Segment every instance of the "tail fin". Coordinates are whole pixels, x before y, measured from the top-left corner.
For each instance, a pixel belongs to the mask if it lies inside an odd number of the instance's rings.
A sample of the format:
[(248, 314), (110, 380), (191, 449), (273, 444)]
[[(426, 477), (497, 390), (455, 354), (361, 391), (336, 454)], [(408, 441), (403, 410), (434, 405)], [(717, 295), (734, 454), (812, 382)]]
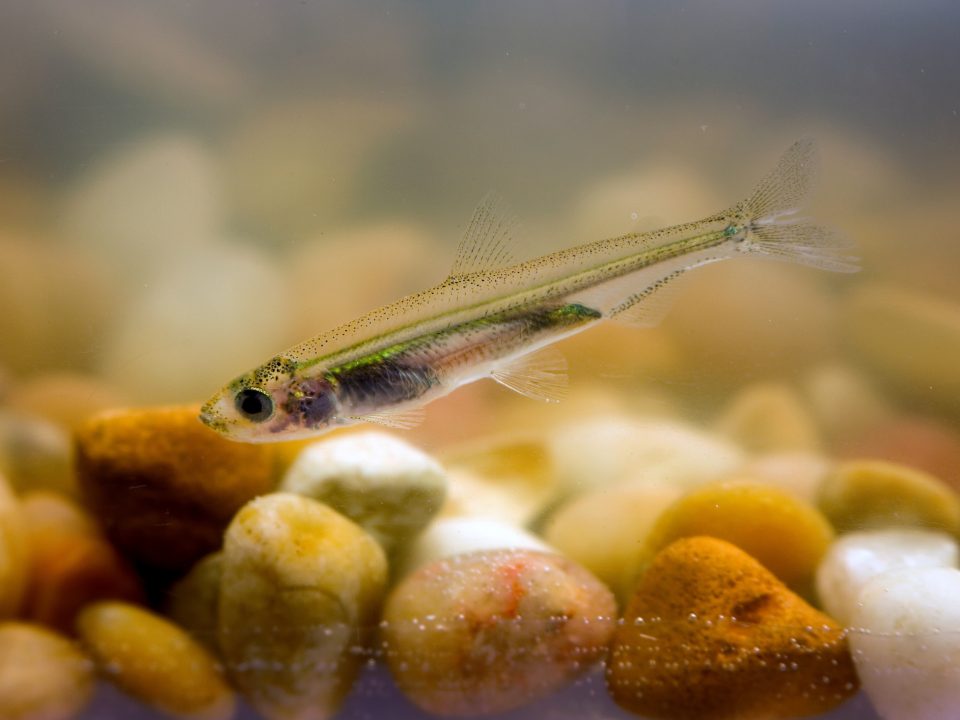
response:
[(838, 272), (854, 272), (859, 269), (858, 258), (847, 253), (853, 244), (833, 230), (816, 225), (809, 218), (798, 215), (806, 198), (816, 183), (819, 166), (815, 144), (810, 138), (803, 138), (792, 145), (782, 157), (774, 170), (762, 180), (750, 197), (736, 206), (734, 212), (738, 223), (747, 227), (747, 246), (752, 253)]

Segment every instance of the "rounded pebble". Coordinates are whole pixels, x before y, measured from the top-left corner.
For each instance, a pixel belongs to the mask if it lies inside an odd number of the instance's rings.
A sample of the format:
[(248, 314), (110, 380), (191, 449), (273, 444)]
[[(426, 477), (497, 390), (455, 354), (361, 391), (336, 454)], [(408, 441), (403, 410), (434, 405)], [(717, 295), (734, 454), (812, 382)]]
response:
[(0, 627), (0, 718), (7, 720), (71, 720), (83, 709), (92, 694), (94, 681), (93, 665), (71, 641), (45, 628), (22, 622), (1, 622)]
[(166, 605), (166, 613), (171, 619), (190, 633), (192, 637), (204, 645), (216, 656), (220, 656), (218, 629), (219, 600), (222, 574), (223, 554), (221, 551), (206, 556), (193, 566), (189, 572), (170, 588)]
[(845, 314), (850, 340), (868, 366), (880, 374), (904, 394), (925, 403), (936, 403), (956, 413), (960, 412), (960, 375), (957, 371), (956, 358), (960, 356), (960, 305), (939, 298), (890, 285), (869, 284), (858, 287), (849, 297)]
[(894, 529), (852, 533), (841, 537), (830, 547), (818, 569), (816, 578), (817, 592), (823, 608), (831, 617), (844, 625), (852, 622), (860, 592), (865, 584), (874, 577), (890, 570), (912, 567), (958, 567), (958, 543), (950, 536), (940, 532), (912, 529)]
[(868, 696), (880, 715), (887, 720), (955, 720), (960, 702), (960, 605), (955, 601), (960, 594), (960, 571), (953, 568), (909, 568), (890, 571), (877, 576), (864, 586), (854, 609), (849, 639), (858, 673)]
[(0, 411), (0, 469), (6, 473), (10, 482), (18, 492), (46, 489), (69, 495), (76, 495), (76, 482), (71, 465), (69, 437), (64, 429), (42, 418), (11, 411)]
[(138, 578), (133, 570), (101, 535), (95, 521), (67, 498), (48, 492), (34, 492), (22, 497), (21, 505), (26, 537), (30, 547), (30, 569), (23, 613), (26, 618), (55, 628), (66, 633), (72, 632), (75, 614), (90, 602), (107, 599), (117, 599), (140, 603), (146, 601)]
[(389, 552), (414, 537), (440, 509), (444, 499), (447, 481), (443, 468), (428, 455), (406, 442), (380, 431), (363, 431), (314, 443), (303, 450), (286, 473), (278, 489), (306, 496), (326, 504), (355, 522), (376, 539)]
[(17, 613), (21, 606), (26, 586), (29, 569), (29, 551), (19, 502), (13, 493), (2, 473), (0, 473), (0, 619), (11, 617)]
[(839, 464), (822, 484), (819, 500), (820, 508), (839, 532), (913, 526), (941, 529), (954, 535), (960, 534), (960, 498), (945, 483), (922, 471), (894, 463), (876, 460), (854, 460)]
[(176, 716), (196, 720), (225, 720), (232, 717), (235, 707), (234, 695), (224, 680), (217, 664), (203, 647), (190, 638), (188, 634), (168, 621), (142, 608), (119, 602), (101, 602), (87, 606), (77, 618), (77, 631), (81, 641), (95, 659), (102, 673), (130, 695), (148, 705)]
[[(657, 553), (679, 538), (706, 535), (732, 543), (753, 557), (788, 586), (803, 594), (811, 593), (816, 567), (834, 538), (830, 523), (816, 509), (777, 489), (753, 482), (720, 482), (694, 491), (679, 499), (662, 514), (650, 532), (635, 561), (633, 574), (627, 576), (630, 585), (641, 575)], [(631, 586), (623, 588), (629, 597)]]
[(137, 563), (166, 571), (185, 572), (200, 558), (220, 547), (224, 530), (238, 509), (250, 499), (270, 490), (276, 482), (276, 447), (232, 442), (203, 426), (197, 419), (198, 406), (118, 410), (89, 419), (75, 434), (77, 476), (84, 498), (114, 544)]
[(570, 494), (617, 482), (639, 480), (661, 480), (685, 488), (695, 487), (731, 472), (743, 462), (743, 452), (730, 443), (685, 424), (670, 421), (639, 419), (630, 416), (612, 415), (573, 422), (558, 429), (551, 438), (551, 449), (561, 492)]
[(19, 382), (11, 389), (7, 405), (18, 413), (37, 416), (68, 430), (74, 430), (92, 415), (127, 404), (122, 395), (99, 378), (91, 375), (61, 371), (42, 375)]
[(553, 500), (557, 493), (556, 475), (549, 447), (539, 435), (516, 434), (487, 438), (447, 450), (442, 456), (450, 481), (447, 500), (441, 513), (446, 516), (468, 516), (492, 518), (520, 526), (530, 525)]
[(823, 713), (856, 693), (858, 683), (842, 628), (798, 598), (753, 558), (727, 542), (706, 536), (677, 540), (658, 555), (632, 595), (616, 632), (607, 666), (607, 681), (614, 700), (623, 707), (642, 716), (678, 720), (776, 719)]
[(419, 568), (435, 561), (461, 554), (487, 550), (512, 549), (525, 549), (543, 552), (555, 552), (552, 548), (539, 537), (515, 525), (491, 518), (479, 517), (452, 517), (437, 519), (420, 535), (413, 542), (402, 555), (392, 575), (402, 578)]
[(751, 458), (726, 480), (741, 480), (758, 482), (781, 490), (810, 505), (816, 505), (822, 483), (832, 469), (833, 463), (825, 457), (817, 453), (801, 452), (784, 452), (778, 453), (762, 454)]
[(759, 453), (782, 452), (817, 452), (821, 446), (820, 434), (815, 422), (799, 393), (787, 385), (775, 383), (761, 383), (746, 387), (732, 399), (717, 421), (717, 430), (721, 435), (730, 439), (749, 451)]
[(367, 637), (375, 623), (386, 580), (387, 564), (380, 545), (351, 521), (319, 502), (295, 494), (277, 493), (254, 499), (237, 514), (225, 534), (218, 612), (218, 638), (224, 661), (234, 682), (260, 714), (272, 719), (301, 718), (326, 718), (334, 714), (350, 688), (363, 662)]
[(556, 510), (545, 523), (542, 533), (545, 540), (562, 554), (579, 563), (611, 588), (620, 588), (625, 581), (625, 573), (631, 569), (637, 547), (641, 546), (661, 513), (681, 496), (680, 488), (660, 483), (622, 483), (611, 487), (603, 487), (577, 496)]
[(615, 626), (615, 602), (609, 591), (583, 568), (559, 556), (524, 550), (500, 550), (462, 554), (427, 565), (403, 580), (391, 593), (384, 610), (381, 631), (390, 670), (398, 686), (419, 707), (438, 715), (477, 715), (501, 712), (520, 706), (560, 689), (604, 657)]

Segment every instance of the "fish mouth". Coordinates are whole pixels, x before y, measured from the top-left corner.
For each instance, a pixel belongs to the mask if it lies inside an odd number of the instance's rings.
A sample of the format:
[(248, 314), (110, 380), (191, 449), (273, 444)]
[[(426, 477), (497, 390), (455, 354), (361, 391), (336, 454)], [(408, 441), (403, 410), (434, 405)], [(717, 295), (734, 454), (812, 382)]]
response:
[(226, 427), (226, 422), (211, 408), (206, 405), (201, 408), (198, 417), (199, 421), (214, 430), (221, 432), (225, 431)]

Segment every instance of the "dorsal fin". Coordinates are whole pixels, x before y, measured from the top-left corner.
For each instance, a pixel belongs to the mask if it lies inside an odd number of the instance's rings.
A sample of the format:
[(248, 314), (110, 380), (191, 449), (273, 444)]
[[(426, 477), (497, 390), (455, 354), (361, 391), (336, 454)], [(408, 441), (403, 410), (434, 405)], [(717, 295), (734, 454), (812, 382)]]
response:
[(508, 206), (501, 196), (494, 192), (488, 192), (477, 206), (461, 241), (450, 274), (451, 278), (471, 273), (490, 270), (507, 266), (514, 262), (513, 246), (517, 223)]

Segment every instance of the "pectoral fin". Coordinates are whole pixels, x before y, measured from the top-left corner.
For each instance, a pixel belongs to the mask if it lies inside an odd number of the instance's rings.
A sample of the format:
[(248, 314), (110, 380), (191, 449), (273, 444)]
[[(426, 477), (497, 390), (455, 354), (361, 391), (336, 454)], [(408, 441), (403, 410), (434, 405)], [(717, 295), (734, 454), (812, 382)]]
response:
[(557, 402), (565, 395), (567, 386), (567, 363), (563, 355), (554, 348), (547, 348), (528, 355), (524, 355), (501, 367), (494, 369), (491, 373), (491, 377), (502, 385), (529, 398), (549, 402)]
[(415, 408), (398, 412), (384, 412), (359, 416), (355, 416), (351, 418), (360, 421), (368, 422), (396, 429), (410, 429), (420, 424), (423, 420), (425, 416), (425, 412), (423, 408)]

